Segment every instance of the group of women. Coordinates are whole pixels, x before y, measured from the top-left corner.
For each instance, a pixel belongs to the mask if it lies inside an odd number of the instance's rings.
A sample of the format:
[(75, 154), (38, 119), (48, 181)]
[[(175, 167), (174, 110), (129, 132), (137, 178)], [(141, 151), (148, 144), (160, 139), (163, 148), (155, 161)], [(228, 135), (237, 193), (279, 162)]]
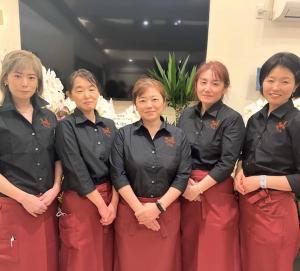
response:
[[(133, 101), (141, 118), (138, 122), (128, 125), (117, 130), (112, 120), (101, 117), (95, 109), (100, 89), (94, 75), (83, 68), (72, 73), (66, 95), (77, 104), (75, 111), (58, 123), (54, 114), (45, 107), (47, 103), (40, 97), (43, 87), (41, 62), (34, 54), (23, 50), (9, 52), (4, 58), (0, 83), (3, 99), (0, 109), (0, 271), (68, 271), (132, 271), (136, 270), (185, 271), (293, 271), (293, 263), (299, 248), (299, 224), (294, 194), (300, 194), (300, 146), (297, 137), (300, 132), (300, 112), (293, 106), (292, 98), (300, 95), (300, 58), (292, 53), (278, 53), (269, 58), (262, 66), (259, 79), (262, 93), (268, 103), (250, 118), (245, 129), (241, 115), (221, 102), (230, 85), (228, 71), (222, 63), (213, 61), (202, 64), (198, 69), (194, 82), (195, 95), (198, 100), (197, 104), (184, 110), (178, 122), (178, 127), (168, 124), (161, 115), (166, 105), (166, 96), (163, 85), (156, 80), (146, 77), (137, 81), (132, 91)], [(58, 212), (56, 198), (63, 191), (61, 207)], [(237, 162), (235, 177), (231, 177)]]

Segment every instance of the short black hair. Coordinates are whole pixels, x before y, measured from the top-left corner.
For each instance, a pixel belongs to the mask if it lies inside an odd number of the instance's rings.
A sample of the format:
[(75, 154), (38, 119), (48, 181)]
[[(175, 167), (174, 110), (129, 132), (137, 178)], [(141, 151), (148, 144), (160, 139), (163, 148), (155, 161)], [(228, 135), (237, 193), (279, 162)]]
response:
[(262, 66), (261, 68), (259, 77), (260, 89), (261, 95), (262, 93), (262, 85), (264, 80), (275, 67), (280, 66), (289, 69), (293, 74), (295, 78), (295, 82), (297, 87), (293, 96), (296, 97), (300, 97), (300, 58), (296, 55), (292, 53), (288, 52), (279, 52), (270, 57)]

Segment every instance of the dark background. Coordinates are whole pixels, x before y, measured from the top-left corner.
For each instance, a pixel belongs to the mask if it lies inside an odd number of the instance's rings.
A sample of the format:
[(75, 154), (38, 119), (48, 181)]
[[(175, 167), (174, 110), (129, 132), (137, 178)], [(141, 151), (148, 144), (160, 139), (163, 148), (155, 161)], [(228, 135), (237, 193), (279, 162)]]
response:
[[(45, 67), (54, 70), (65, 86), (67, 79), (71, 72), (79, 68), (86, 68), (94, 73), (102, 86), (102, 93), (106, 97), (111, 97), (119, 99), (129, 99), (131, 87), (138, 78), (147, 73), (148, 69), (154, 68), (153, 56), (157, 57), (161, 62), (165, 63), (169, 52), (174, 52), (178, 61), (190, 55), (189, 69), (192, 65), (197, 65), (205, 60), (206, 55), (209, 9), (209, 0), (80, 0), (20, 0), (21, 41), (22, 47), (35, 53), (40, 57)], [(146, 20), (149, 25), (144, 25)]]

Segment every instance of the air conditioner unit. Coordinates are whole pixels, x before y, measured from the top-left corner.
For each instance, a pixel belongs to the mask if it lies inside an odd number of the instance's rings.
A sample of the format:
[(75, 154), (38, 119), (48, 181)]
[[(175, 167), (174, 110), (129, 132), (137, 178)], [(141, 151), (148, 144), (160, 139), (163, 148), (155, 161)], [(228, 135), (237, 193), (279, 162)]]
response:
[(277, 21), (300, 21), (300, 0), (274, 0), (273, 9), (273, 13), (272, 20)]

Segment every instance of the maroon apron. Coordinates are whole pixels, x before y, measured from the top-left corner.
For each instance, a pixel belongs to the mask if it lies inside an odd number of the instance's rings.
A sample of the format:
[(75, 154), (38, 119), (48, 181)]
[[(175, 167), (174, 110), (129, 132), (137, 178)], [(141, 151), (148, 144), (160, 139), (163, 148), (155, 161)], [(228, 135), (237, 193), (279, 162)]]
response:
[(293, 264), (299, 248), (298, 235), (299, 237), (299, 228), (297, 211), (293, 193), (280, 191), (268, 190), (258, 190), (244, 196), (240, 195), (240, 221), (241, 243), (241, 254), (243, 271), (293, 271)]
[(50, 205), (45, 213), (34, 217), (27, 212), (18, 202), (12, 199), (4, 197), (0, 197), (0, 271), (58, 271), (58, 225), (56, 216), (57, 208), (57, 202), (55, 201)]
[[(165, 213), (161, 214), (158, 220), (160, 227), (160, 231), (153, 231), (138, 223), (133, 211), (123, 199), (121, 199), (118, 208), (118, 214), (115, 223), (115, 228), (116, 250), (115, 254), (116, 258), (116, 271), (181, 271), (180, 240), (180, 203), (178, 200), (172, 203), (167, 209)], [(139, 198), (140, 201), (144, 203), (149, 202), (154, 202), (158, 199)]]
[[(63, 195), (62, 210), (63, 215), (59, 218), (59, 226), (61, 243), (60, 254), (60, 271), (81, 271), (85, 270), (92, 271), (113, 271), (113, 228), (112, 224), (108, 226), (103, 226), (100, 222), (101, 218), (96, 207), (88, 198), (79, 196), (75, 191), (65, 191)], [(106, 183), (97, 186), (97, 188), (107, 205), (111, 200), (112, 192), (110, 184)]]
[[(182, 236), (181, 240), (182, 248), (182, 271), (241, 271), (240, 260), (238, 222), (238, 203), (233, 191), (233, 179), (230, 177), (222, 182), (213, 186), (201, 195), (201, 201), (188, 201), (182, 197), (181, 214), (181, 230)], [(193, 170), (191, 177), (194, 181), (199, 182), (207, 175), (208, 171), (197, 170)]]

